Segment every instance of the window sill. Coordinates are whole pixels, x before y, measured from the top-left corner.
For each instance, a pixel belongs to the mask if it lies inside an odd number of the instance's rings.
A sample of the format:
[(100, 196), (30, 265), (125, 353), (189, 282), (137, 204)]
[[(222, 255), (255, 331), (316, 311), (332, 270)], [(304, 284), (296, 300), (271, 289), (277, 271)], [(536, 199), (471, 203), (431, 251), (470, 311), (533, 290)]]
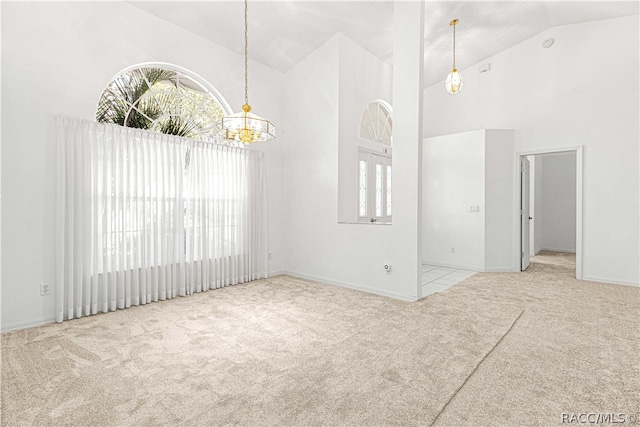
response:
[(392, 225), (392, 222), (362, 222), (342, 221), (338, 221), (339, 224), (344, 224), (363, 225)]

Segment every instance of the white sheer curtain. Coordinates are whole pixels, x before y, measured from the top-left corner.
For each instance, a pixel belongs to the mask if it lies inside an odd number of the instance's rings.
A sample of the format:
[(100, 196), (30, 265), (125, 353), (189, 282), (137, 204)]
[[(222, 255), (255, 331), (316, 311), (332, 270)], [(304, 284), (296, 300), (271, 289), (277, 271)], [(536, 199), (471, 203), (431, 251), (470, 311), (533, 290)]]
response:
[(57, 321), (124, 308), (262, 278), (268, 275), (266, 184), (262, 153), (134, 129), (57, 116)]

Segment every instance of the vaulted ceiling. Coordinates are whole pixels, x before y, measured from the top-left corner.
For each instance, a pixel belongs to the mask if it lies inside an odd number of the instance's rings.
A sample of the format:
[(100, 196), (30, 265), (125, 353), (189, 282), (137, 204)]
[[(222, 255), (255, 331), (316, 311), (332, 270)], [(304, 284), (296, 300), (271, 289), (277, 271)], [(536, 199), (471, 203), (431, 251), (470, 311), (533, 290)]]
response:
[[(456, 55), (458, 68), (462, 69), (492, 56), (551, 27), (639, 14), (640, 8), (638, 1), (425, 1), (425, 82), (427, 87), (444, 79), (451, 66), (452, 46), (450, 20), (458, 18)], [(249, 55), (252, 59), (284, 73), (339, 31), (387, 63), (392, 64), (393, 52), (393, 1), (319, 1), (289, 0), (273, 1), (249, 0)], [(243, 2), (239, 0), (226, 1), (132, 1), (128, 3), (239, 53), (243, 52)]]

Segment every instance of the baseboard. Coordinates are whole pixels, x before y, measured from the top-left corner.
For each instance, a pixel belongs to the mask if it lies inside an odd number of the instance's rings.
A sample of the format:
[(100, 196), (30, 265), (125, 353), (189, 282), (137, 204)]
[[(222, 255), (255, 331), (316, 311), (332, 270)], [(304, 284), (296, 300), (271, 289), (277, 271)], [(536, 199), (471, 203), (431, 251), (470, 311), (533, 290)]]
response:
[(292, 271), (285, 271), (280, 274), (287, 275), (303, 279), (305, 279), (341, 287), (365, 292), (383, 296), (401, 300), (410, 302), (414, 302), (418, 300), (417, 298), (380, 290), (368, 288), (344, 282), (339, 282), (324, 278)]
[(28, 320), (24, 321), (4, 323), (0, 326), (0, 332), (4, 333), (5, 332), (24, 329), (35, 327), (42, 326), (53, 323), (55, 323), (55, 316), (50, 318), (41, 318)]
[(280, 275), (287, 274), (284, 270), (278, 270), (280, 271), (270, 272), (269, 271), (268, 276), (269, 278)]
[(581, 280), (609, 284), (628, 286), (636, 287), (640, 287), (640, 283), (636, 283), (613, 280), (595, 277), (592, 277), (584, 276), (584, 274)]

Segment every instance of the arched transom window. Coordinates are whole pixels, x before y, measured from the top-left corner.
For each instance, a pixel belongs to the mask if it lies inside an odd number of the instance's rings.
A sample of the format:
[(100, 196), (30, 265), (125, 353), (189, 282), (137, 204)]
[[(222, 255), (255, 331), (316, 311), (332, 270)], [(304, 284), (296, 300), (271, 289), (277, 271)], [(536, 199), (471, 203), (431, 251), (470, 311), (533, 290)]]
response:
[(392, 147), (392, 129), (393, 115), (391, 105), (382, 100), (374, 100), (368, 104), (362, 115), (359, 131), (359, 137), (372, 141), (377, 142), (385, 146)]
[(221, 136), (220, 121), (222, 117), (231, 113), (228, 104), (216, 90), (203, 79), (185, 69), (168, 64), (147, 64), (127, 69), (118, 74), (107, 86), (100, 97), (96, 113), (96, 121), (104, 123), (112, 123), (128, 127), (152, 130), (157, 132), (219, 143), (227, 143)]

